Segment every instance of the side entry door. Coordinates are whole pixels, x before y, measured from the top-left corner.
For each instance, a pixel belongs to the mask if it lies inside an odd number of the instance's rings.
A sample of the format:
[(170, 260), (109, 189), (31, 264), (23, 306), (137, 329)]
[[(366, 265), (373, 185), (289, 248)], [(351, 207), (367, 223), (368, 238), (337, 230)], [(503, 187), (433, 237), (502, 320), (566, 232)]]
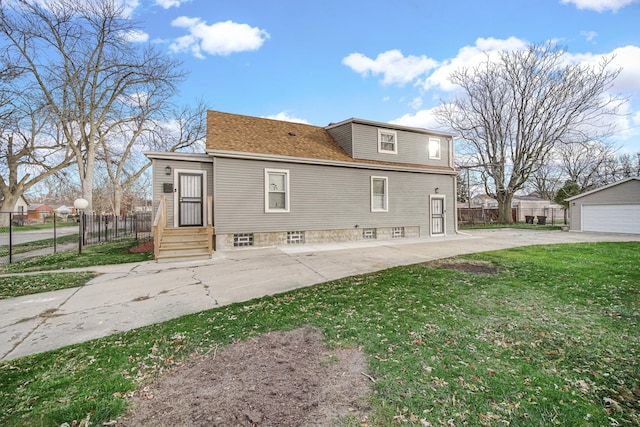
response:
[(203, 173), (198, 173), (178, 172), (178, 227), (203, 226), (204, 184)]
[(445, 201), (444, 197), (435, 197), (431, 196), (431, 235), (444, 235), (445, 231)]

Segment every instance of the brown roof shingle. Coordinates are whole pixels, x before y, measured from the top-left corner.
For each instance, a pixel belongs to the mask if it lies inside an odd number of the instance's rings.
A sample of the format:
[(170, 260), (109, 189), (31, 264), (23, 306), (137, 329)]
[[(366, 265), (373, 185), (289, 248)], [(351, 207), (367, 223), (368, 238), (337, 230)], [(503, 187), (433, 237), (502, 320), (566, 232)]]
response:
[(208, 150), (217, 150), (285, 156), (342, 161), (354, 161), (328, 133), (324, 128), (312, 125), (211, 111), (208, 110), (206, 146)]
[(206, 150), (246, 153), (250, 153), (311, 159), (315, 159), (377, 165), (383, 165), (452, 171), (453, 169), (448, 167), (378, 161), (352, 158), (330, 135), (325, 128), (306, 124), (220, 112), (209, 110), (207, 116)]

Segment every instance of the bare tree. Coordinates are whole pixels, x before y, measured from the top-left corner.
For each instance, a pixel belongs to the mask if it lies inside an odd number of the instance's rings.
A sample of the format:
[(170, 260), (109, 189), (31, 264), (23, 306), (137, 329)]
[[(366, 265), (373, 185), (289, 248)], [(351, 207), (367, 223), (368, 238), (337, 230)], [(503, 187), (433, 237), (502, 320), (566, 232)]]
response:
[[(0, 193), (3, 197), (2, 212), (13, 212), (17, 202), (25, 192), (72, 164), (74, 160), (73, 153), (68, 150), (59, 128), (51, 119), (51, 115), (46, 106), (38, 104), (37, 99), (30, 97), (27, 90), (23, 90), (20, 96), (11, 97), (10, 102), (3, 104), (3, 109), (11, 110), (10, 114), (5, 114), (0, 133)], [(0, 226), (7, 226), (9, 222), (9, 215), (0, 215)]]
[(76, 157), (83, 196), (91, 204), (97, 152), (100, 145), (100, 135), (113, 119), (111, 113), (133, 94), (142, 93), (152, 84), (155, 90), (164, 92), (167, 96), (174, 93), (176, 85), (184, 76), (177, 61), (164, 56), (150, 45), (143, 46), (130, 42), (128, 38), (137, 29), (135, 23), (126, 16), (121, 2), (114, 0), (22, 0), (9, 2), (0, 2), (0, 39), (3, 43), (2, 52), (37, 87), (55, 119), (60, 125), (67, 144)]
[(167, 110), (163, 108), (157, 108), (159, 104), (153, 103), (148, 95), (130, 100), (130, 105), (133, 109), (132, 114), (121, 113), (112, 125), (108, 127), (106, 133), (100, 136), (101, 150), (113, 191), (113, 207), (115, 214), (120, 212), (124, 189), (132, 187), (151, 165), (150, 161), (141, 154), (140, 149), (172, 152), (193, 150), (194, 148), (203, 149), (203, 142), (206, 135), (206, 116), (207, 106), (202, 100), (194, 106), (188, 105), (178, 109)]
[(611, 58), (605, 59), (595, 66), (577, 65), (566, 65), (565, 52), (553, 43), (529, 45), (525, 50), (500, 52), (495, 60), (488, 55), (479, 66), (455, 71), (449, 79), (462, 89), (463, 95), (439, 107), (436, 114), (441, 122), (468, 144), (479, 165), (483, 165), (487, 193), (499, 202), (499, 223), (512, 223), (511, 206), (514, 193), (522, 188), (532, 175), (546, 160), (553, 147), (559, 144), (597, 140), (612, 132), (605, 119), (608, 114), (617, 114), (623, 98), (606, 95), (620, 71), (608, 71)]
[(611, 145), (593, 141), (579, 144), (562, 144), (557, 147), (557, 154), (560, 159), (564, 172), (568, 180), (572, 181), (578, 185), (580, 191), (585, 191), (595, 186), (599, 185), (600, 178), (599, 177), (603, 169), (614, 157), (614, 149)]
[(531, 173), (528, 186), (530, 186), (532, 191), (536, 192), (540, 198), (548, 200), (554, 200), (557, 190), (562, 186), (562, 168), (553, 160), (543, 164), (536, 168), (534, 172)]

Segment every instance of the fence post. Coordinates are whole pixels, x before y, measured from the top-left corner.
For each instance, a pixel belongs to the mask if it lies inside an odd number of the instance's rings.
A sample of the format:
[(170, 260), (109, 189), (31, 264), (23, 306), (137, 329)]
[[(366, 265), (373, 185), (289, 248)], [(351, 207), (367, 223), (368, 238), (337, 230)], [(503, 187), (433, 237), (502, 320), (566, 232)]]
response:
[(56, 216), (54, 211), (53, 218), (53, 237), (54, 241), (53, 242), (53, 247), (54, 245), (53, 252), (54, 254), (57, 253), (57, 239)]
[(12, 262), (12, 246), (13, 248), (12, 240), (12, 218), (13, 214), (11, 212), (7, 215), (9, 215), (9, 264), (13, 263)]
[(79, 226), (78, 233), (78, 254), (81, 255), (82, 253), (83, 238), (84, 234), (83, 219), (84, 213), (80, 211), (78, 222)]

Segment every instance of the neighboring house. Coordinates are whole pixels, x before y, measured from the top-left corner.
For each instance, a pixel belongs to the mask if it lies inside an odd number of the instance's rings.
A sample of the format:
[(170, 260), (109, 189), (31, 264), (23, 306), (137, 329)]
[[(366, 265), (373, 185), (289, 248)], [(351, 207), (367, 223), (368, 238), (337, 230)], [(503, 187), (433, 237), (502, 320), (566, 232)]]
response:
[[(209, 111), (207, 118), (206, 154), (147, 152), (153, 167), (153, 206), (156, 213), (161, 194), (167, 198), (167, 226), (176, 228), (206, 225), (209, 219), (215, 228), (215, 245), (217, 249), (247, 246), (267, 246), (285, 244), (331, 242), (409, 237), (445, 236), (456, 232), (456, 171), (454, 167), (452, 134), (358, 119), (352, 119), (322, 127), (255, 117)], [(213, 213), (207, 211), (206, 195), (211, 196)]]
[(27, 217), (28, 220), (44, 220), (47, 216), (51, 216), (54, 214), (54, 210), (51, 206), (44, 204), (34, 205), (29, 207)]
[(632, 177), (565, 199), (569, 202), (570, 214), (570, 231), (587, 231), (640, 234), (640, 177)]
[[(29, 208), (29, 204), (25, 197), (24, 196), (20, 196), (20, 197), (16, 203), (16, 204), (12, 211), (14, 213), (23, 215), (27, 212)], [(3, 196), (0, 192), (0, 210), (2, 210), (4, 199), (4, 195)]]
[[(515, 209), (514, 217), (514, 221), (524, 222), (527, 216), (537, 217), (538, 216), (549, 216), (553, 213), (560, 215), (563, 207), (549, 200), (543, 199), (536, 195), (514, 195), (512, 202), (512, 208)], [(471, 208), (498, 209), (498, 204), (497, 200), (485, 194), (475, 195), (471, 200)], [(462, 202), (458, 207), (463, 208), (468, 207)]]
[(529, 195), (527, 196), (514, 196), (512, 207), (516, 208), (518, 221), (523, 222), (525, 221), (527, 216), (532, 217), (544, 216), (555, 219), (563, 218), (563, 206), (557, 204), (547, 199), (543, 199), (536, 195)]

